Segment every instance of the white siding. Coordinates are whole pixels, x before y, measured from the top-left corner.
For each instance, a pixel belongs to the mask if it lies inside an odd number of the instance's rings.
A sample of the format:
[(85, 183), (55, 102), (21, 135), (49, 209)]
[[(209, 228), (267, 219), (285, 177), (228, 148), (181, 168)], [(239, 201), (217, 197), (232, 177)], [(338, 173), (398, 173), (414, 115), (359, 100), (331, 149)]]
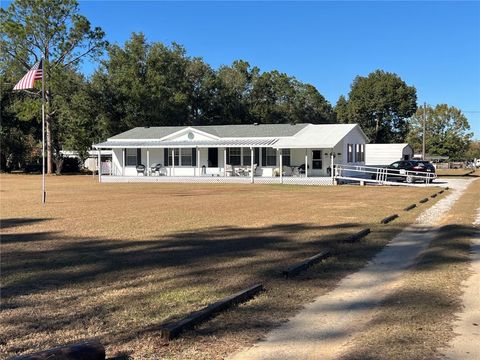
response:
[(375, 166), (383, 166), (388, 165), (396, 161), (403, 160), (407, 155), (410, 160), (413, 156), (413, 151), (409, 144), (367, 144), (366, 149), (366, 165)]
[[(335, 159), (335, 163), (338, 164), (365, 165), (365, 162), (358, 162), (355, 155), (352, 162), (348, 164), (348, 144), (356, 145), (357, 144), (365, 144), (365, 138), (359, 129), (359, 127), (355, 127), (354, 129), (347, 134), (335, 148), (336, 150), (340, 148), (343, 150), (337, 151), (337, 156)], [(339, 151), (342, 155), (338, 156)], [(355, 151), (355, 145), (354, 148)]]

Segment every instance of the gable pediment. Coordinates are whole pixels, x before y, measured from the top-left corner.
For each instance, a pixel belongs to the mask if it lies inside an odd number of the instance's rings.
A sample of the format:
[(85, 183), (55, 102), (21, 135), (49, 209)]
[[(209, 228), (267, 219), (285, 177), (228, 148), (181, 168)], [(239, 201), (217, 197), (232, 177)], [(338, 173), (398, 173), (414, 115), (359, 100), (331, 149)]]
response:
[(213, 140), (217, 140), (220, 138), (218, 137), (203, 131), (196, 129), (192, 127), (187, 127), (165, 137), (159, 140), (166, 141), (192, 141)]

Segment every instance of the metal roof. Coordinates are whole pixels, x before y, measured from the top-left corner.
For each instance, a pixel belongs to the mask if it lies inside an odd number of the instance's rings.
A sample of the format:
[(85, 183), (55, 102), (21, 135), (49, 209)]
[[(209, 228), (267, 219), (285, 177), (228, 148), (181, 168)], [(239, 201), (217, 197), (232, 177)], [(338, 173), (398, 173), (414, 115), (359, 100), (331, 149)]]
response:
[(256, 125), (252, 124), (246, 125), (222, 125), (200, 126), (187, 126), (153, 127), (137, 127), (109, 138), (113, 140), (130, 139), (132, 140), (137, 139), (141, 140), (148, 139), (160, 139), (183, 129), (192, 128), (202, 131), (217, 137), (286, 137), (294, 135), (310, 124), (260, 124)]
[(276, 138), (264, 139), (247, 138), (245, 139), (206, 140), (196, 141), (169, 141), (147, 140), (140, 141), (130, 140), (109, 140), (105, 142), (93, 145), (97, 148), (182, 148), (205, 147), (272, 147), (280, 139)]
[(96, 148), (136, 148), (199, 147), (262, 147), (285, 148), (332, 148), (344, 139), (349, 133), (356, 128), (368, 143), (368, 139), (357, 124), (299, 124), (295, 125), (285, 124), (269, 124), (265, 125), (227, 125), (189, 127), (212, 135), (217, 139), (187, 140), (177, 140), (166, 138), (170, 134), (179, 133), (188, 127), (164, 127), (136, 128), (108, 139), (108, 141), (95, 145)]
[(304, 129), (293, 137), (280, 139), (275, 146), (277, 148), (332, 148), (338, 144), (346, 135), (356, 127), (359, 129), (361, 134), (367, 139), (360, 127), (356, 124), (320, 124), (322, 125), (311, 124), (308, 128)]
[(407, 143), (377, 143), (373, 144), (367, 144), (367, 148), (374, 149), (378, 151), (389, 150), (395, 149), (396, 150), (402, 150), (406, 147), (408, 147), (413, 148)]

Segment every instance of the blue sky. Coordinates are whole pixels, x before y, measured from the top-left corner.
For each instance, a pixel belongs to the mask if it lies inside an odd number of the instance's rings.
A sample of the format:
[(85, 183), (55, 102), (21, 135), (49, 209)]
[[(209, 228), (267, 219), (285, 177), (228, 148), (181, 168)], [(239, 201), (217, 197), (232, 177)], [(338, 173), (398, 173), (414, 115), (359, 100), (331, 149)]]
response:
[[(80, 1), (81, 12), (88, 17), (93, 25), (104, 29), (110, 42), (121, 44), (130, 37), (131, 32), (144, 32), (150, 41), (177, 42), (185, 46), (189, 55), (202, 57), (215, 68), (241, 58), (265, 70), (277, 69), (314, 85), (334, 105), (340, 94), (347, 94), (355, 75), (366, 75), (377, 68), (396, 73), (409, 84), (416, 86), (419, 103), (447, 103), (463, 110), (468, 118), (476, 138), (480, 139), (480, 2), (208, 2), (112, 1)], [(92, 70), (92, 64), (84, 64), (84, 70), (89, 74)]]

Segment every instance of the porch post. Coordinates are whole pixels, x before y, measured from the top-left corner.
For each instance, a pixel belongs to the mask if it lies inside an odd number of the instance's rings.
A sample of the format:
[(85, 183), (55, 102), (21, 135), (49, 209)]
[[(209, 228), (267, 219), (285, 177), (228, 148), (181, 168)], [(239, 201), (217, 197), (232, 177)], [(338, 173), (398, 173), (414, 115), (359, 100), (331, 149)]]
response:
[(280, 171), (280, 181), (283, 185), (283, 149), (277, 149), (277, 151), (280, 151), (279, 155)]
[(331, 164), (330, 166), (331, 170), (331, 174), (332, 182), (333, 184), (334, 178), (334, 150), (332, 147), (331, 152)]
[(125, 153), (126, 151), (124, 147), (122, 150), (122, 176), (125, 176), (125, 155), (126, 155)]
[(305, 149), (305, 177), (308, 177), (308, 149)]
[(174, 150), (176, 149), (172, 148), (172, 166), (170, 174), (170, 176), (174, 176), (175, 168), (175, 161), (174, 156), (175, 152)]
[(251, 183), (254, 183), (254, 170), (255, 172), (254, 163), (254, 148), (252, 147), (250, 148), (251, 156)]
[(197, 176), (200, 176), (201, 174), (201, 170), (200, 170), (201, 168), (200, 159), (201, 161), (200, 156), (200, 148), (197, 147), (197, 173), (198, 171)]
[(102, 182), (101, 177), (101, 148), (96, 149), (98, 150), (98, 174), (99, 182)]
[(150, 173), (149, 174), (150, 168), (150, 155), (149, 148), (146, 149), (147, 161), (147, 167), (146, 171), (147, 177)]
[(227, 149), (225, 146), (224, 151), (224, 177), (228, 176), (227, 175), (226, 171), (227, 161)]

